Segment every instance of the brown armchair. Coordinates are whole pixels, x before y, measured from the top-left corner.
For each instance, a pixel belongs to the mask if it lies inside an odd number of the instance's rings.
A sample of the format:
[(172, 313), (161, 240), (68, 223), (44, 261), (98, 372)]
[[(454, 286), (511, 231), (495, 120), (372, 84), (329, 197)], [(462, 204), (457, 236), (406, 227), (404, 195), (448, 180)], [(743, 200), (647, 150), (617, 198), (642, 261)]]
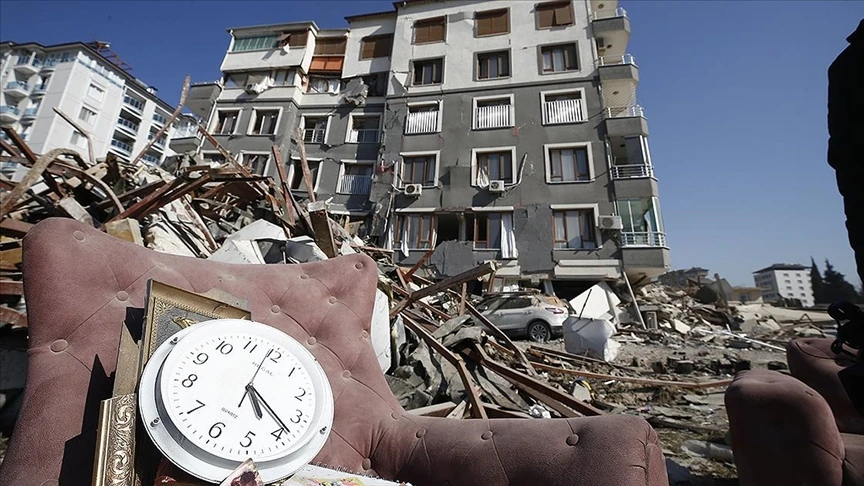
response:
[(336, 401), (335, 420), (330, 437), (315, 461), (421, 485), (468, 484), (667, 485), (662, 451), (654, 431), (642, 418), (624, 415), (569, 419), (538, 420), (518, 419), (463, 420), (417, 417), (405, 412), (390, 393), (368, 339), (377, 275), (376, 263), (362, 254), (302, 265), (230, 265), (162, 254), (113, 238), (71, 219), (48, 219), (31, 230), (24, 241), (25, 292), (30, 326), (29, 366), (23, 407), (4, 462), (0, 466), (0, 485), (90, 485), (99, 401), (110, 396), (121, 326), (129, 308), (143, 308), (146, 280), (152, 278), (199, 293), (217, 289), (247, 300), (254, 319), (276, 327), (308, 346), (328, 374)]

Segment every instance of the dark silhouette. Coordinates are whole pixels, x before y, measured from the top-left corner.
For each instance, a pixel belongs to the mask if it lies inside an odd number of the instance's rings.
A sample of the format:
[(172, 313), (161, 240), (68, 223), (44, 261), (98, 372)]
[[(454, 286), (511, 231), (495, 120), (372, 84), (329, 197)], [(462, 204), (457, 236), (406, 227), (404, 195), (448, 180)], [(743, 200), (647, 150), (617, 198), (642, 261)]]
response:
[(829, 260), (825, 260), (825, 270), (822, 278), (823, 282), (823, 291), (825, 302), (834, 303), (843, 301), (850, 302), (860, 302), (858, 293), (853, 285), (846, 280), (844, 275), (834, 269)]
[(814, 302), (817, 304), (822, 303), (826, 303), (823, 287), (823, 280), (819, 269), (811, 255), (811, 270), (810, 274), (811, 282), (814, 298)]

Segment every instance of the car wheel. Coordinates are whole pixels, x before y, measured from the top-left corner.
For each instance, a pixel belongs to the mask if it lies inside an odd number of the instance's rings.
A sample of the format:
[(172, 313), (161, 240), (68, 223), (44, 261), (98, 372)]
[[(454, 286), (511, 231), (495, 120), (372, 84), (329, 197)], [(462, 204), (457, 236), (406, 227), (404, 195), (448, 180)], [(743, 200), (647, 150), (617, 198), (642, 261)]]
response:
[(546, 343), (551, 337), (551, 330), (545, 322), (541, 321), (532, 321), (528, 326), (526, 330), (529, 339), (535, 342)]

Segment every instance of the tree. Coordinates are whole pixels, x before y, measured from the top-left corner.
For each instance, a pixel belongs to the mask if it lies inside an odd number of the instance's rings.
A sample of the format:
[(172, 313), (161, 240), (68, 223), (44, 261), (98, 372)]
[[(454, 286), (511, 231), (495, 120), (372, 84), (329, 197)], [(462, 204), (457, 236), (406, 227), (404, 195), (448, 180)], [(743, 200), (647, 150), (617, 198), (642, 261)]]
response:
[(846, 281), (843, 274), (835, 270), (828, 259), (825, 260), (825, 269), (823, 277), (823, 294), (827, 303), (833, 303), (841, 301), (857, 302), (861, 301), (860, 296), (853, 285)]
[(821, 303), (829, 303), (825, 300), (824, 289), (824, 284), (822, 276), (819, 269), (812, 256), (811, 257), (811, 269), (810, 274), (811, 282), (814, 298), (814, 302), (818, 304)]

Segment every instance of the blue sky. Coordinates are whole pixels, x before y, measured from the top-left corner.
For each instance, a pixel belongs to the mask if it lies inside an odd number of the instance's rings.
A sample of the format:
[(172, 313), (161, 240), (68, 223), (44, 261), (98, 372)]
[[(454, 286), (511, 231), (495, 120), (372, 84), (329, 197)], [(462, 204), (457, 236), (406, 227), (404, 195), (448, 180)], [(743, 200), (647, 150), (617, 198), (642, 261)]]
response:
[[(752, 271), (779, 261), (808, 264), (811, 254), (820, 264), (827, 257), (855, 286), (859, 284), (844, 225), (842, 205), (832, 171), (825, 161), (827, 146), (826, 111), (827, 67), (846, 44), (845, 39), (864, 15), (864, 1), (740, 1), (623, 1), (633, 26), (629, 48), (640, 68), (639, 102), (645, 107), (651, 133), (649, 141), (658, 179), (673, 268), (705, 267), (739, 285), (753, 285)], [(314, 20), (321, 28), (346, 26), (343, 16), (392, 9), (390, 1), (321, 1), (215, 2), (193, 1), (153, 2), (109, 1), (89, 2), (0, 1), (0, 39), (19, 42), (34, 41), (46, 44), (97, 39), (107, 41), (133, 69), (133, 74), (160, 89), (159, 94), (170, 104), (176, 104), (184, 75), (189, 73), (194, 81), (216, 80), (229, 39), (227, 27), (306, 20)]]

